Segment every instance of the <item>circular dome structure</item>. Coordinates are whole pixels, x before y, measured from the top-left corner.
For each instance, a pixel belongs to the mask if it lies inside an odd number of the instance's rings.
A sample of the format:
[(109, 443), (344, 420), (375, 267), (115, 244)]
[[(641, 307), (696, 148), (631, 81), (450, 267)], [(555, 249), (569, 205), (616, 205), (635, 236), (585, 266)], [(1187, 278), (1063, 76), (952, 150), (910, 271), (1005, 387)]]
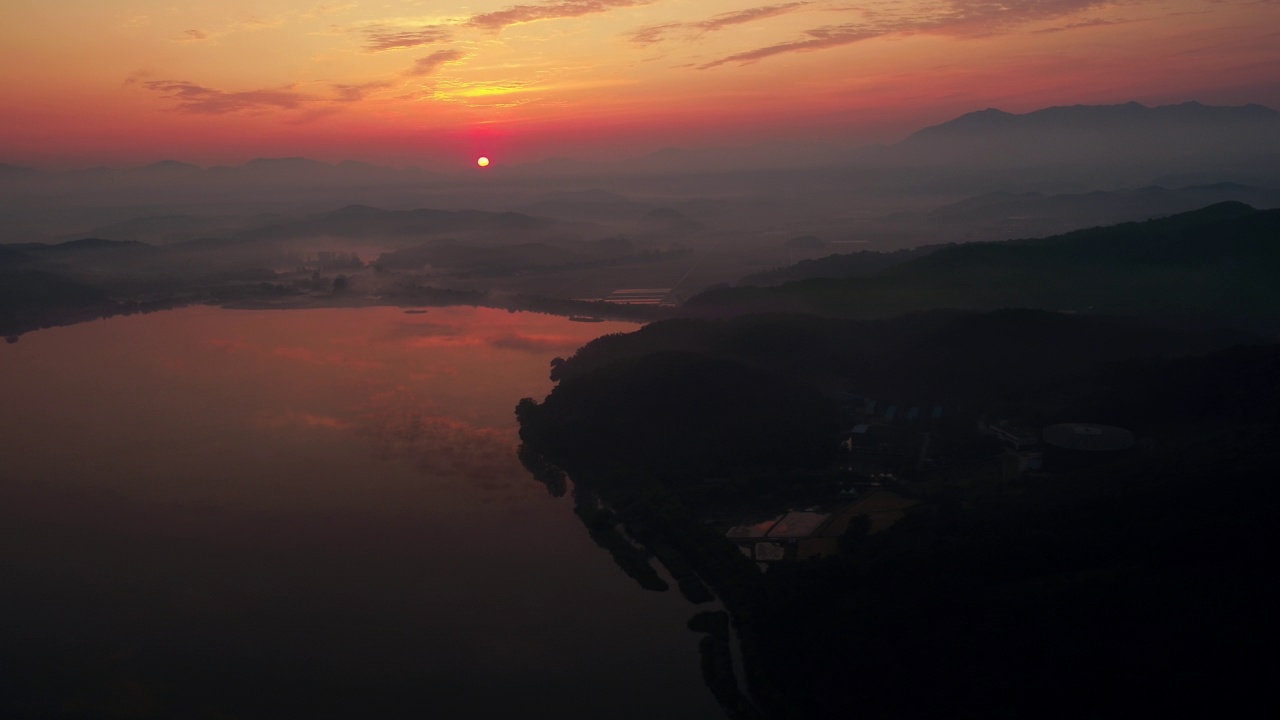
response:
[(1135, 444), (1134, 434), (1126, 429), (1114, 426), (1083, 423), (1065, 423), (1046, 427), (1041, 434), (1046, 445), (1079, 452), (1114, 452), (1132, 448)]

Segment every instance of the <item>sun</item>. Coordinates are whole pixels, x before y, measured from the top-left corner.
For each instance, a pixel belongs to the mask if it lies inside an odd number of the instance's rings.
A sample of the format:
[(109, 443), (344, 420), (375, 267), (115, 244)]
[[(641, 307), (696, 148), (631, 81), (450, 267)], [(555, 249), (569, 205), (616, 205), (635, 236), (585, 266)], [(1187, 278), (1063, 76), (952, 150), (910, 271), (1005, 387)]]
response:
[(476, 161), (477, 165), (482, 168), (486, 167), (490, 165), (490, 161), (488, 157), (480, 156)]

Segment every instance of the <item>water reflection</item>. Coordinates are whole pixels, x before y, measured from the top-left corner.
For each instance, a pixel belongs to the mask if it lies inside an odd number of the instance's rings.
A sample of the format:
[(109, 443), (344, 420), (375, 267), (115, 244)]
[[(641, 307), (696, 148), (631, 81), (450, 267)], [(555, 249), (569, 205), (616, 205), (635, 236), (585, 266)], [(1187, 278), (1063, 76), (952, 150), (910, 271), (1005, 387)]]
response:
[(531, 715), (702, 718), (720, 713), (698, 676), (697, 638), (682, 628), (691, 610), (676, 596), (640, 592), (591, 542), (569, 508), (532, 481), (515, 458), (514, 400), (548, 392), (548, 359), (627, 325), (571, 323), (562, 318), (479, 309), (445, 308), (411, 316), (395, 309), (244, 312), (192, 308), (36, 332), (0, 349), (0, 468), (0, 674), (18, 687), (0, 714), (23, 708), (105, 717), (400, 717), (430, 713), (461, 719)]

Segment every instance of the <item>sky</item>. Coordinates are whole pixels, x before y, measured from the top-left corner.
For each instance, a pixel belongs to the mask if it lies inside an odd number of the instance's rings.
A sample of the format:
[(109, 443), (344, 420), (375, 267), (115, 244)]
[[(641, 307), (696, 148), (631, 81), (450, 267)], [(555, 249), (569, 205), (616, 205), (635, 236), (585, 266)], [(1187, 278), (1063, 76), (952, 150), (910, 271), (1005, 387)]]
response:
[(724, 147), (818, 141), (848, 145), (899, 140), (919, 128), (990, 106), (1017, 113), (1054, 105), (1138, 102), (1153, 105), (1196, 100), (1211, 104), (1259, 103), (1280, 109), (1280, 0), (803, 0), (776, 2), (713, 0), (476, 0), (470, 3), (405, 1), (225, 0), (4, 0), (0, 5), (0, 162), (42, 167), (131, 166), (170, 158), (204, 165), (237, 164), (256, 157), (304, 156), (329, 161), (350, 159), (394, 166), (472, 163), (479, 154), (514, 164), (561, 156), (592, 160), (633, 158), (667, 147)]

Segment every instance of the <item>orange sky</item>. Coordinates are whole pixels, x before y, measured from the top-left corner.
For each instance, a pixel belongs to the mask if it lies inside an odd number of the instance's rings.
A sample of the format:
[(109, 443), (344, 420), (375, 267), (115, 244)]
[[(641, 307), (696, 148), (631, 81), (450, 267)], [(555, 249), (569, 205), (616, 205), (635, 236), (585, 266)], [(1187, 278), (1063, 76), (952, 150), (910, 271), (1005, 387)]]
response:
[(819, 0), (764, 3), (721, 0), (475, 0), (469, 3), (400, 1), (220, 0), (175, 3), (168, 0), (7, 0), (0, 4), (0, 162), (56, 167), (96, 164), (132, 165), (170, 158), (205, 164), (238, 163), (259, 156), (303, 155), (324, 160), (354, 159), (393, 165), (469, 163), (480, 153), (500, 162), (524, 162), (550, 156), (631, 157), (668, 146), (741, 145), (773, 140), (891, 141), (964, 112), (993, 106), (1016, 113), (1054, 104), (1187, 101), (1280, 106), (1280, 3), (1267, 0), (1120, 0)]

